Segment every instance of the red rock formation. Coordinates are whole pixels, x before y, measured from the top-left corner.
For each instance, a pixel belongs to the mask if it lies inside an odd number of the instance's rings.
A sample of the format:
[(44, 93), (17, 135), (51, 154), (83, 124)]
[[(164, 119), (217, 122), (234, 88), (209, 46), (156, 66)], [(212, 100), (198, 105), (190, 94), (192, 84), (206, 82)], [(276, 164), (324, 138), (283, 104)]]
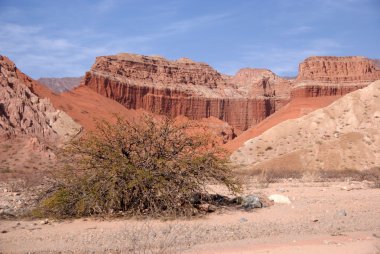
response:
[(300, 64), (298, 78), (291, 81), (279, 77), (269, 70), (263, 69), (242, 69), (234, 76), (222, 75), (205, 63), (197, 63), (187, 59), (180, 59), (176, 61), (170, 61), (160, 57), (152, 57), (130, 54), (121, 54), (113, 56), (98, 57), (95, 63), (83, 79), (83, 85), (89, 87), (98, 93), (114, 100), (120, 103), (129, 109), (143, 109), (153, 113), (164, 114), (174, 117), (180, 115), (186, 116), (190, 119), (199, 119), (211, 117), (215, 117), (228, 123), (233, 127), (239, 130), (245, 130), (269, 116), (295, 97), (301, 97), (340, 96), (366, 86), (372, 81), (380, 78), (380, 71), (373, 60), (362, 57), (310, 57)]
[[(278, 89), (279, 93), (274, 92), (280, 80), (289, 87), (290, 83), (277, 77), (273, 73), (266, 71), (257, 71), (253, 69), (243, 71), (235, 78), (223, 76), (206, 64), (193, 62), (187, 59), (182, 59), (175, 61), (169, 61), (160, 57), (150, 57), (128, 54), (121, 54), (116, 56), (98, 57), (90, 71), (86, 73), (83, 81), (84, 85), (89, 87), (101, 94), (117, 101), (129, 109), (137, 109), (141, 108), (154, 113), (165, 114), (173, 117), (183, 115), (191, 119), (199, 119), (213, 116), (227, 122), (233, 127), (243, 130), (259, 122), (271, 114), (277, 109), (286, 104), (289, 98), (288, 93), (280, 94), (284, 90)], [(255, 71), (264, 74), (252, 80)], [(247, 78), (241, 77), (246, 74)]]
[(271, 97), (275, 96), (280, 97), (287, 98), (290, 96), (290, 92), (291, 84), (288, 80), (281, 78), (271, 71), (266, 69), (243, 68), (237, 72), (237, 74), (230, 79), (230, 83), (237, 85), (239, 90), (242, 90), (250, 96), (262, 95), (266, 97)]
[(310, 57), (299, 65), (299, 72), (294, 87), (291, 92), (291, 97), (307, 97), (330, 96), (343, 95), (367, 86), (371, 82), (380, 79), (380, 69), (374, 60), (369, 59), (362, 57)]
[(331, 82), (337, 83), (344, 82), (371, 82), (380, 79), (380, 68), (376, 67), (375, 61), (362, 57), (328, 57), (310, 57), (303, 61), (299, 66), (299, 73), (296, 81), (305, 81), (312, 80), (310, 81)]
[(17, 69), (17, 67), (6, 57), (0, 55), (0, 137), (7, 138), (17, 135), (31, 135), (51, 139), (55, 139), (79, 132), (81, 127), (76, 123), (63, 112), (56, 110), (52, 105), (48, 99), (40, 99), (33, 91), (37, 83)]
[(316, 83), (317, 84), (309, 84), (297, 87), (294, 87), (291, 92), (291, 97), (294, 98), (312, 97), (331, 96), (342, 96), (346, 94), (365, 87), (369, 84), (367, 83), (361, 83), (349, 85), (339, 85), (329, 84), (325, 85)]

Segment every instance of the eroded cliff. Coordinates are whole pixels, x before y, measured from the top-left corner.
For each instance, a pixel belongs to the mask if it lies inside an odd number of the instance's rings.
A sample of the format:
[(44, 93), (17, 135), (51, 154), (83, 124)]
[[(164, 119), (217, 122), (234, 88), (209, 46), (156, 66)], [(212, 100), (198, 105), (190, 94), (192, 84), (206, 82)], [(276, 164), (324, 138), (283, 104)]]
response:
[(310, 57), (303, 61), (299, 66), (299, 73), (296, 80), (295, 85), (291, 93), (291, 97), (311, 97), (343, 95), (364, 87), (368, 86), (368, 84), (376, 80), (380, 79), (380, 69), (374, 60), (363, 57), (356, 56), (352, 57)]
[(199, 119), (211, 117), (215, 117), (228, 123), (238, 130), (245, 130), (253, 126), (275, 112), (294, 98), (300, 98), (328, 96), (341, 96), (366, 86), (371, 82), (380, 78), (380, 71), (376, 64), (373, 60), (362, 57), (310, 57), (300, 64), (297, 78), (291, 81), (280, 77), (269, 70), (248, 68), (241, 69), (234, 77), (221, 74), (205, 63), (197, 63), (185, 58), (173, 61), (157, 56), (146, 56), (124, 53), (119, 55), (98, 57), (91, 70), (87, 72), (82, 82), (83, 85), (89, 87), (100, 94), (117, 101), (129, 109), (142, 109), (159, 114), (164, 114), (174, 117), (181, 115), (186, 116), (190, 119)]
[(130, 54), (120, 54), (115, 56), (98, 57), (90, 71), (86, 73), (83, 81), (84, 85), (89, 87), (101, 94), (117, 101), (126, 107), (132, 109), (144, 109), (154, 113), (165, 114), (172, 117), (183, 115), (191, 119), (199, 119), (213, 116), (228, 123), (237, 129), (244, 130), (266, 118), (289, 101), (289, 94), (290, 82), (280, 78), (271, 72), (266, 70), (246, 69), (239, 72), (237, 76), (233, 77), (222, 75), (205, 63), (197, 63), (185, 58), (174, 61), (170, 61), (160, 57), (152, 57)]

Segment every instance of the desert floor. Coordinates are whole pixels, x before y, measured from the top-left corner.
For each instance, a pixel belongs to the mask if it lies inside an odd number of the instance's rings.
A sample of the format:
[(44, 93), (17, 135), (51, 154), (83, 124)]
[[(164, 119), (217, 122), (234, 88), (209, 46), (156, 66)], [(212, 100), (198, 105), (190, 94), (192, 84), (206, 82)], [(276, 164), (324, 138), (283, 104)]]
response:
[(372, 188), (370, 182), (309, 182), (287, 179), (280, 183), (273, 183), (265, 188), (258, 188), (257, 184), (249, 184), (245, 192), (248, 194), (261, 193), (266, 195), (279, 194), (289, 197), (291, 204), (276, 204), (266, 208), (256, 209), (252, 212), (240, 211), (226, 209), (198, 219), (162, 221), (157, 220), (113, 219), (81, 219), (60, 221), (50, 220), (0, 220), (0, 253), (173, 253), (338, 253), (380, 253), (380, 189)]

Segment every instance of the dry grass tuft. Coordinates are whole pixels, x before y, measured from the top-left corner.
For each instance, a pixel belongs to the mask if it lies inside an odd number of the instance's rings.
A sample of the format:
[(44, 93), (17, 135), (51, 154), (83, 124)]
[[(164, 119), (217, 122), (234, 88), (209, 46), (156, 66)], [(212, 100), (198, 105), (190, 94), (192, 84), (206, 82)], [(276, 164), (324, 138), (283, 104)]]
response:
[(263, 188), (268, 187), (270, 183), (278, 182), (284, 179), (298, 179), (304, 182), (317, 182), (340, 181), (368, 181), (373, 183), (374, 188), (380, 188), (380, 167), (375, 167), (368, 170), (363, 170), (361, 171), (352, 169), (340, 170), (315, 170), (311, 171), (295, 170), (272, 170), (266, 169), (258, 170), (260, 169), (250, 170), (235, 170), (241, 179), (247, 176), (253, 177), (259, 183), (259, 187)]

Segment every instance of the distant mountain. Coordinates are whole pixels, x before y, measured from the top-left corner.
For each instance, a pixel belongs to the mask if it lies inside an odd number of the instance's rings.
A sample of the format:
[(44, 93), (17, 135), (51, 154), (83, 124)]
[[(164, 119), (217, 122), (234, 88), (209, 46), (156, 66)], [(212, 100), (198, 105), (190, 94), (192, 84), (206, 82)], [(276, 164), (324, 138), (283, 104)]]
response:
[(65, 77), (63, 78), (42, 78), (38, 79), (38, 83), (39, 82), (51, 90), (57, 93), (61, 93), (67, 91), (69, 91), (78, 86), (79, 86), (82, 77)]

